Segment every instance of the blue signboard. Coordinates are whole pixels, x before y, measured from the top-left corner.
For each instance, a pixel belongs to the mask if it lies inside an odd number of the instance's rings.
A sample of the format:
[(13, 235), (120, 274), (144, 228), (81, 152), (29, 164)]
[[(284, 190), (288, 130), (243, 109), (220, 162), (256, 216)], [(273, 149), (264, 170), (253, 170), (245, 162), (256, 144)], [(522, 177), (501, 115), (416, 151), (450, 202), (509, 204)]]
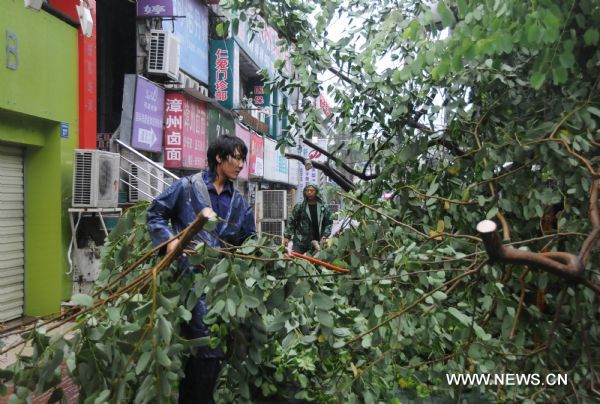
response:
[(208, 85), (208, 7), (200, 0), (175, 0), (175, 9), (174, 14), (178, 16), (185, 16), (185, 18), (177, 18), (174, 23), (175, 27), (175, 32), (181, 42), (180, 49), (180, 69), (195, 79)]
[(68, 123), (64, 123), (64, 122), (60, 124), (60, 136), (63, 138), (69, 138), (69, 127)]

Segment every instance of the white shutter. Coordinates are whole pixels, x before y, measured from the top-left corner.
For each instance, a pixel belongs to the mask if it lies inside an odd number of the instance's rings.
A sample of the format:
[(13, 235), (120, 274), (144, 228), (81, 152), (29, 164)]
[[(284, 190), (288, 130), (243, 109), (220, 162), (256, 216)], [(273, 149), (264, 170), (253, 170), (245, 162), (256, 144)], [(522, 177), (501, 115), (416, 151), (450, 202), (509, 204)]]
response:
[(0, 323), (23, 316), (24, 296), (24, 187), (23, 154), (22, 149), (8, 146), (0, 145), (0, 197)]

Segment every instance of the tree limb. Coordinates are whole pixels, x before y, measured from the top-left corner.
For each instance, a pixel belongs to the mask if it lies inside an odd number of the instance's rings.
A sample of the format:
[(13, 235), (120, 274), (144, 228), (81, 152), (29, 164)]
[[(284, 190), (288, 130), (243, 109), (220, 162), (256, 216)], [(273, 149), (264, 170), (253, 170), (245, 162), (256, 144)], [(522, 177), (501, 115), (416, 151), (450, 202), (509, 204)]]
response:
[(334, 156), (330, 153), (317, 145), (306, 139), (303, 139), (303, 143), (316, 150), (328, 158), (337, 162), (341, 163), (342, 168), (349, 173), (358, 177), (364, 180), (370, 180), (374, 179), (379, 175), (373, 174), (375, 175), (368, 175), (364, 174), (366, 170), (366, 166), (362, 173), (356, 170), (349, 166), (338, 158)]
[(588, 281), (584, 277), (585, 267), (580, 257), (566, 252), (548, 252), (538, 253), (514, 249), (503, 245), (498, 234), (496, 223), (489, 220), (483, 220), (477, 225), (477, 229), (481, 235), (490, 260), (513, 264), (524, 264), (539, 268), (547, 272), (578, 284), (582, 284), (591, 289), (596, 293), (600, 295), (600, 286), (594, 284)]
[(589, 219), (592, 226), (592, 230), (582, 245), (579, 255), (584, 267), (587, 265), (591, 251), (600, 237), (600, 210), (598, 206), (599, 191), (600, 185), (600, 179), (595, 179), (592, 183), (590, 192), (589, 211)]
[[(321, 170), (324, 174), (330, 178), (337, 184), (345, 191), (347, 192), (355, 189), (355, 185), (353, 184), (347, 179), (336, 169), (324, 163), (312, 160), (309, 160), (315, 169)], [(304, 164), (306, 158), (296, 154), (289, 153), (285, 153), (285, 158), (297, 160)]]

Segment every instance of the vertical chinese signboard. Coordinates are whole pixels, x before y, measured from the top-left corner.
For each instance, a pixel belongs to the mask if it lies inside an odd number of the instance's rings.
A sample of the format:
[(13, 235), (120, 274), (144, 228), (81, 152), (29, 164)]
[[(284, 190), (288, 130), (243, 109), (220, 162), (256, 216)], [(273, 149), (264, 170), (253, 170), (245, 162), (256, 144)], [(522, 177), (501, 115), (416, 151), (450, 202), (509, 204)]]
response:
[(165, 98), (165, 156), (164, 160), (166, 168), (191, 169), (200, 170), (205, 168), (207, 164), (206, 156), (207, 142), (207, 110), (205, 104), (188, 97), (178, 92), (168, 92)]
[(140, 76), (136, 76), (135, 95), (135, 99), (132, 123), (131, 144), (136, 149), (154, 152), (160, 152), (162, 148), (164, 108), (164, 90), (152, 82)]
[(264, 165), (263, 161), (264, 149), (264, 138), (256, 134), (252, 134), (251, 139), (250, 155), (249, 164), (249, 175), (256, 177), (262, 177), (264, 172)]
[(211, 94), (220, 104), (226, 108), (231, 109), (239, 105), (239, 53), (237, 45), (233, 39), (225, 40), (210, 40), (210, 75), (209, 79), (210, 85), (209, 90)]
[(249, 170), (250, 158), (251, 140), (251, 135), (250, 131), (240, 125), (236, 125), (236, 136), (243, 140), (248, 149), (249, 153), (248, 152), (247, 160), (242, 170), (239, 175), (239, 178), (243, 180), (248, 180)]

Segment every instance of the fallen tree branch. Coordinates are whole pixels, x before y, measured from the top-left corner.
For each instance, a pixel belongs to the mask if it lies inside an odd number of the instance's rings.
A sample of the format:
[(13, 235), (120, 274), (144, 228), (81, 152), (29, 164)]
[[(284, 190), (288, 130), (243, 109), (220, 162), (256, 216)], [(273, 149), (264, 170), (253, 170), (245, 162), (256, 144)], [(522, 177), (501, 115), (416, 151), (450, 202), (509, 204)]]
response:
[(600, 210), (598, 206), (598, 199), (600, 191), (600, 179), (595, 179), (592, 183), (590, 193), (590, 197), (588, 213), (590, 222), (592, 226), (592, 230), (582, 245), (579, 256), (585, 268), (588, 262), (590, 254), (594, 246), (600, 237)]
[(371, 180), (377, 178), (378, 174), (367, 175), (365, 174), (366, 166), (369, 164), (365, 165), (365, 169), (362, 173), (356, 170), (349, 166), (341, 160), (322, 148), (317, 145), (306, 139), (302, 139), (303, 143), (316, 150), (328, 158), (336, 162), (336, 163), (340, 163), (342, 168), (349, 173), (358, 177), (364, 180)]
[[(355, 189), (355, 185), (353, 184), (347, 179), (337, 170), (327, 164), (313, 160), (309, 160), (309, 161), (315, 169), (321, 170), (324, 174), (330, 178), (337, 184), (346, 192), (351, 191)], [(285, 153), (285, 157), (289, 159), (293, 159), (301, 162), (304, 164), (307, 159), (299, 155), (290, 153)]]
[(503, 245), (498, 234), (496, 223), (490, 220), (484, 220), (478, 223), (477, 228), (482, 237), (484, 245), (491, 261), (495, 261), (513, 264), (524, 264), (539, 268), (545, 271), (575, 283), (584, 285), (600, 295), (600, 286), (594, 284), (584, 279), (585, 267), (580, 257), (566, 252), (545, 252), (539, 253), (520, 250)]

